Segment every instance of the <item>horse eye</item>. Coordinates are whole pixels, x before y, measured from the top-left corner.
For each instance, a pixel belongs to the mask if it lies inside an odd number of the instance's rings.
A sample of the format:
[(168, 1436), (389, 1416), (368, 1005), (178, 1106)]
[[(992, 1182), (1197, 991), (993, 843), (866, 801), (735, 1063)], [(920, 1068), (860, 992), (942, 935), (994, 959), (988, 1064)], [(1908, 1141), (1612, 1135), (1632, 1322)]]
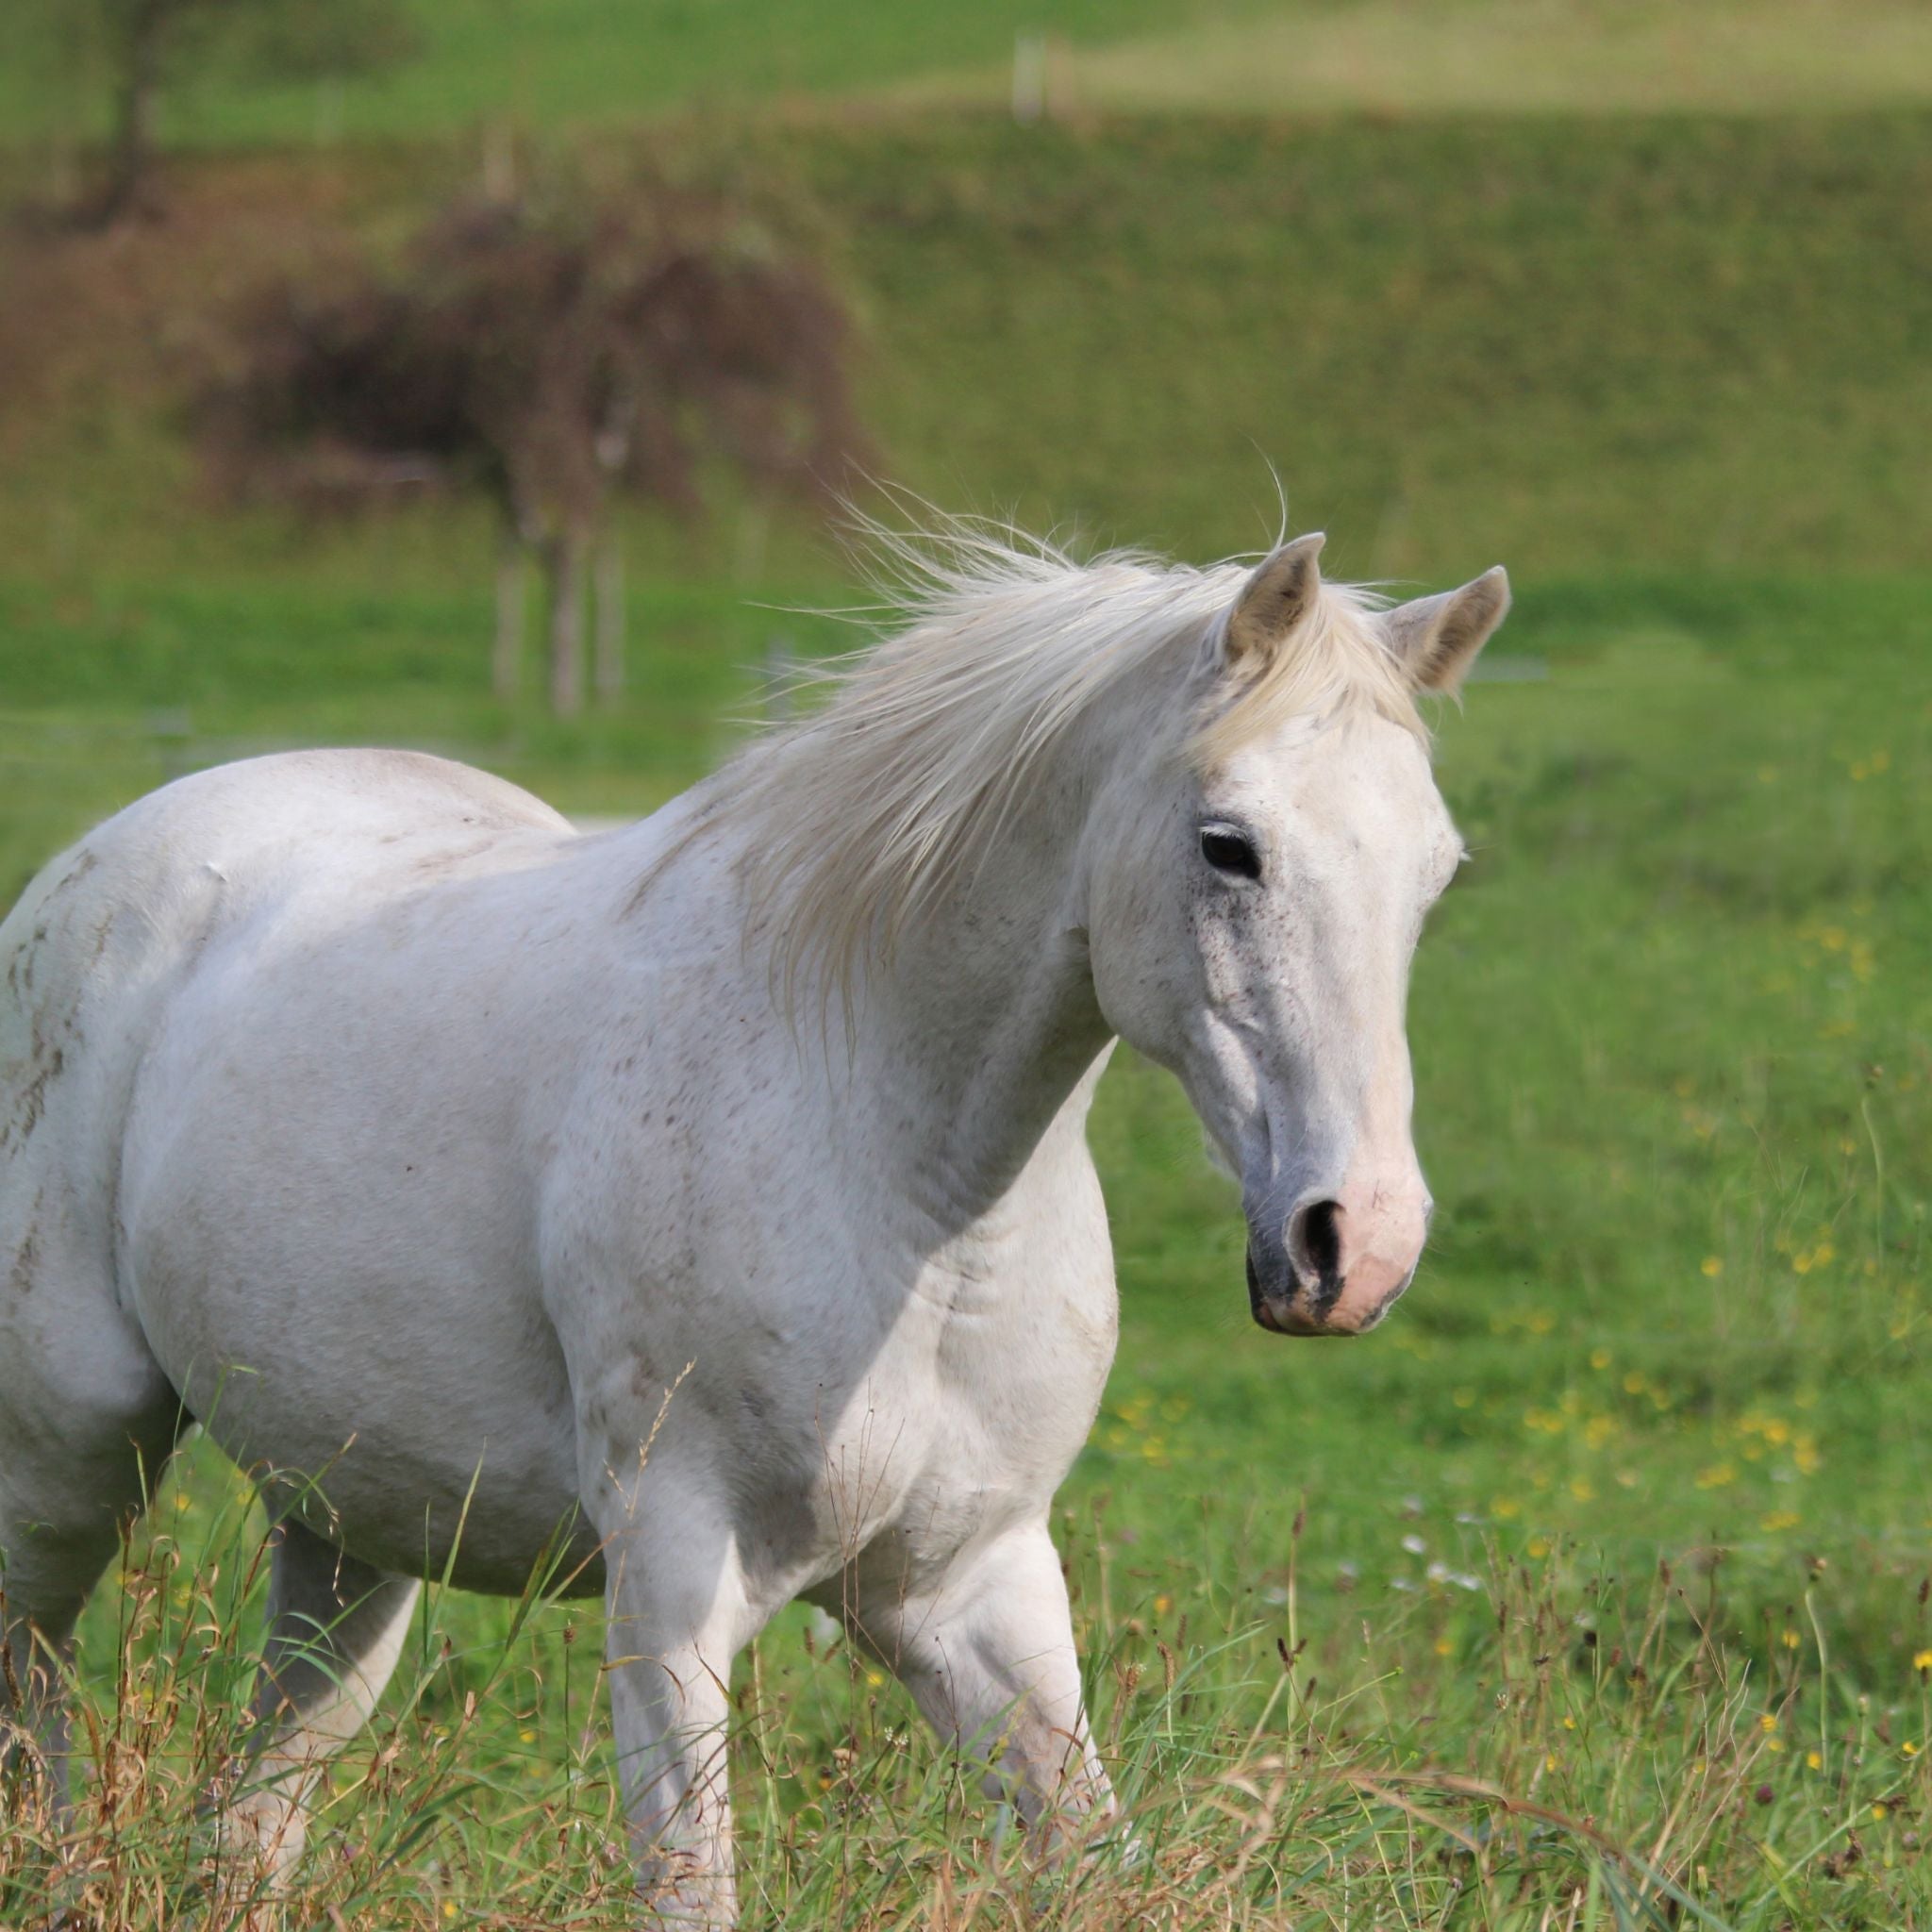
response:
[(1258, 879), (1261, 869), (1259, 857), (1252, 843), (1243, 835), (1223, 828), (1208, 828), (1200, 833), (1200, 844), (1203, 857), (1218, 871), (1250, 879)]

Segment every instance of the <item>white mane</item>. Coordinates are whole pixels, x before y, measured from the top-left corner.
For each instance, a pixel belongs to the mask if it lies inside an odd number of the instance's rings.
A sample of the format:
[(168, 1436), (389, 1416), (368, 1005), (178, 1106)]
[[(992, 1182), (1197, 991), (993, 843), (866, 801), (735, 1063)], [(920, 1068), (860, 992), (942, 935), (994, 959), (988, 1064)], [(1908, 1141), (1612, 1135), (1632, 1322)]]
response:
[(1190, 680), (1201, 686), (1191, 726), (1179, 742), (1190, 764), (1205, 771), (1291, 718), (1368, 711), (1422, 732), (1411, 686), (1373, 621), (1381, 600), (1359, 588), (1324, 583), (1313, 608), (1267, 661), (1244, 676), (1202, 675), (1250, 564), (1232, 559), (1201, 569), (1119, 551), (1081, 563), (1048, 542), (1020, 542), (1009, 533), (955, 522), (920, 540), (867, 530), (895, 626), (872, 644), (810, 674), (827, 700), (801, 723), (765, 734), (724, 774), (723, 816), (752, 830), (749, 885), (754, 915), (773, 923), (775, 964), (788, 996), (808, 961), (847, 997), (865, 960), (888, 956), (908, 922), (966, 872), (1082, 718), (1141, 669), (1171, 661), (1179, 701)]

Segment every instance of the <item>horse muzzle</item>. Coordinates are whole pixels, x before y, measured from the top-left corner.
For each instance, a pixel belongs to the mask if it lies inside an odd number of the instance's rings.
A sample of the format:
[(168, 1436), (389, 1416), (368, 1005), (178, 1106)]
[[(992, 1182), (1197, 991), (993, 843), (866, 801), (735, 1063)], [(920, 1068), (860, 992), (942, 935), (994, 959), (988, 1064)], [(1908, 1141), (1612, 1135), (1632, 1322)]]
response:
[(1257, 1324), (1274, 1333), (1294, 1336), (1354, 1336), (1374, 1328), (1412, 1280), (1423, 1249), (1430, 1205), (1423, 1195), (1408, 1213), (1389, 1210), (1378, 1193), (1368, 1209), (1349, 1208), (1344, 1199), (1311, 1198), (1297, 1205), (1278, 1232), (1252, 1227), (1247, 1250), (1246, 1272), (1252, 1314)]

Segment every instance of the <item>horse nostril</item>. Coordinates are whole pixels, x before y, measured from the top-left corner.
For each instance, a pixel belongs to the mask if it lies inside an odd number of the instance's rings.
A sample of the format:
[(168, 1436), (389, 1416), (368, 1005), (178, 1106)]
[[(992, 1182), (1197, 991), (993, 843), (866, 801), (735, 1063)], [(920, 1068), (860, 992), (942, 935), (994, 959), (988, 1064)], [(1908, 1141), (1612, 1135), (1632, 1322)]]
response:
[(1291, 1215), (1287, 1238), (1290, 1253), (1300, 1272), (1314, 1278), (1328, 1294), (1339, 1292), (1341, 1254), (1340, 1222), (1342, 1209), (1333, 1200), (1320, 1200), (1303, 1205)]

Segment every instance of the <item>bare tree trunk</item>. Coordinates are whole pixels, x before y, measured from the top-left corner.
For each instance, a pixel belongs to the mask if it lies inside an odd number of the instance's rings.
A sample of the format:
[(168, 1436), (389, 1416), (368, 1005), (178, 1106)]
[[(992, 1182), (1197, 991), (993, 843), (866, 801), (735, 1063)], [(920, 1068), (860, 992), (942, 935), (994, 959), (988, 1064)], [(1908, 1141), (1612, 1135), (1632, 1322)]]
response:
[(484, 199), (496, 204), (507, 204), (514, 200), (516, 192), (516, 159), (513, 129), (499, 118), (486, 125), (483, 140), (482, 178)]
[(598, 546), (595, 570), (595, 690), (600, 703), (614, 703), (621, 694), (625, 679), (625, 602), (624, 558), (620, 541), (614, 530), (607, 531)]
[(112, 224), (141, 210), (146, 199), (154, 160), (163, 48), (173, 0), (140, 0), (127, 16), (119, 51), (122, 66), (108, 175), (99, 212), (103, 224)]
[(516, 698), (521, 685), (527, 575), (525, 546), (514, 531), (507, 531), (501, 542), (496, 575), (496, 618), (492, 659), (492, 690), (497, 697), (507, 701)]
[(583, 708), (583, 641), (588, 546), (580, 529), (568, 526), (546, 546), (550, 622), (550, 691), (553, 710), (559, 716), (577, 716)]

